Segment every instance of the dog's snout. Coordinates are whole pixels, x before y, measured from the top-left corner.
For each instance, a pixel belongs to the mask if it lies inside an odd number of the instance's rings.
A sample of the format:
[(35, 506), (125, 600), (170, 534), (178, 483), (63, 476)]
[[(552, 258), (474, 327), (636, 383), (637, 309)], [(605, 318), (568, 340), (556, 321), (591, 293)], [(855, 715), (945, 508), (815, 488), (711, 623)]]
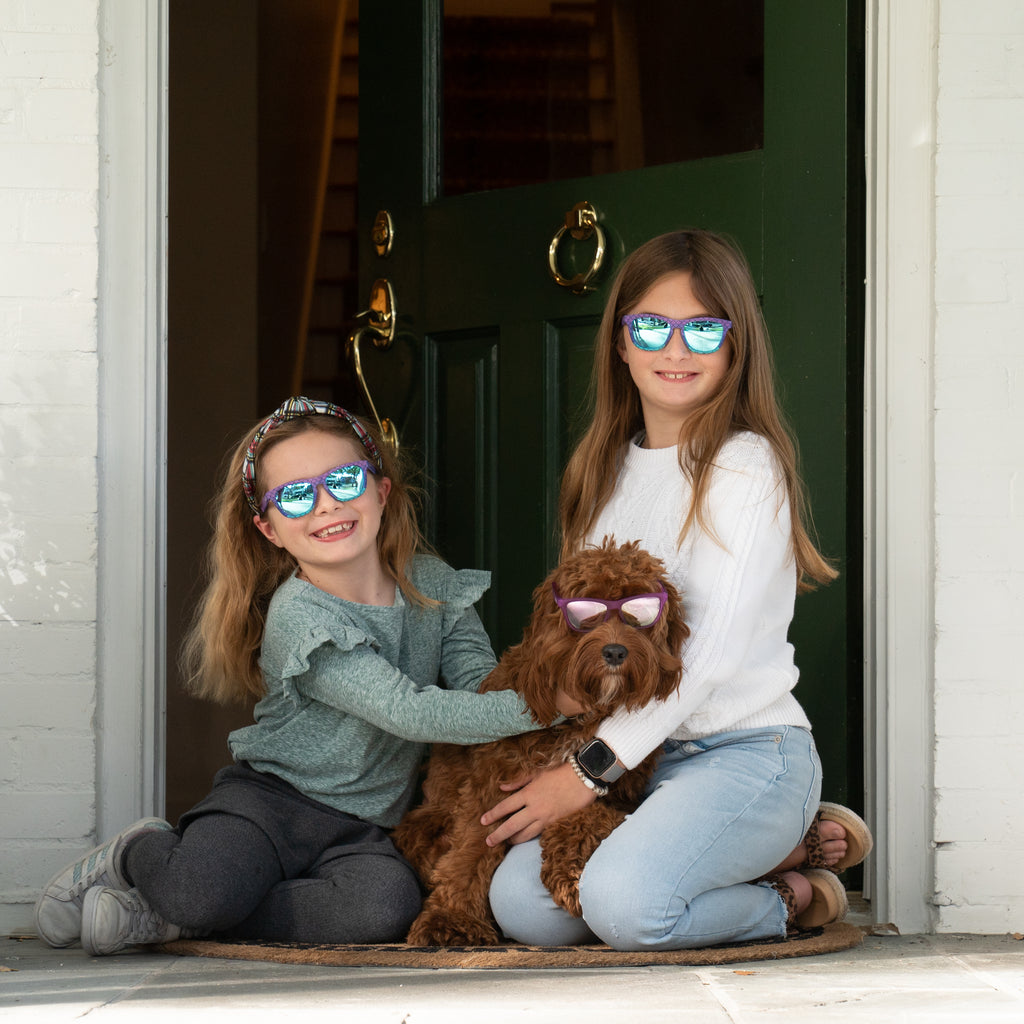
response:
[(612, 667), (616, 667), (620, 665), (625, 661), (628, 651), (624, 645), (616, 643), (606, 644), (602, 649), (602, 656), (607, 665)]

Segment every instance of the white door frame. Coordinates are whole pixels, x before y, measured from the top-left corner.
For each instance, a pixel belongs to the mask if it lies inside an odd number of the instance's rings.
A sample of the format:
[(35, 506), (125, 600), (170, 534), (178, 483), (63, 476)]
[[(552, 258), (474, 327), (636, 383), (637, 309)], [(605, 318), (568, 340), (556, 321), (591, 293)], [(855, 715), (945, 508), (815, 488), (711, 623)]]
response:
[[(865, 767), (868, 811), (876, 836), (876, 853), (866, 881), (877, 920), (895, 922), (903, 932), (933, 931), (932, 907), (933, 563), (932, 353), (934, 238), (934, 116), (936, 96), (937, 0), (869, 0), (867, 15), (867, 321), (865, 387)], [(101, 91), (99, 564), (97, 828), (106, 835), (136, 816), (161, 811), (164, 791), (165, 507), (166, 424), (167, 0), (100, 0)]]
[(95, 723), (97, 746), (97, 834), (106, 836), (141, 816), (160, 812), (164, 804), (165, 606), (166, 353), (167, 83), (167, 0), (99, 0), (100, 169), (98, 346), (99, 354), (97, 705)]
[(867, 263), (865, 364), (865, 780), (868, 812), (876, 839), (876, 853), (866, 880), (876, 921), (896, 923), (903, 933), (933, 932), (933, 778), (934, 528), (933, 473), (934, 173), (938, 0), (868, 0), (866, 91)]

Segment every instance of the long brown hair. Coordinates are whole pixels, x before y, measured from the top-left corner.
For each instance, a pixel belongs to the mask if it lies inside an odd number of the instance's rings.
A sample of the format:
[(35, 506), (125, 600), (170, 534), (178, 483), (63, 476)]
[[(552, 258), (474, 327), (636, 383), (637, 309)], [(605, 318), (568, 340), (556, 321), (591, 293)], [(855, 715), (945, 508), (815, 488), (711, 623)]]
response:
[[(246, 432), (226, 461), (220, 490), (213, 502), (213, 534), (204, 560), (208, 582), (182, 650), (182, 663), (189, 691), (198, 696), (226, 704), (262, 698), (266, 687), (258, 664), (267, 610), (274, 591), (298, 566), (292, 556), (263, 537), (252, 523), (253, 513), (242, 487), (242, 464), (257, 426)], [(417, 516), (420, 493), (410, 484), (404, 465), (368, 424), (360, 420), (380, 450), (383, 474), (392, 481), (378, 536), (378, 551), (382, 565), (410, 601), (421, 607), (438, 603), (424, 596), (412, 583), (408, 575), (411, 559), (417, 552), (430, 550), (420, 531)], [(262, 456), (280, 442), (308, 431), (323, 431), (362, 444), (352, 427), (343, 419), (329, 415), (305, 415), (277, 425), (260, 444), (257, 455), (255, 493), (262, 494), (265, 489), (261, 468)]]
[(616, 350), (622, 335), (621, 319), (663, 276), (688, 271), (694, 295), (706, 306), (707, 314), (731, 320), (729, 366), (718, 390), (688, 417), (678, 440), (679, 467), (692, 485), (693, 499), (680, 528), (679, 544), (695, 523), (714, 535), (706, 519), (707, 494), (718, 451), (732, 432), (747, 430), (765, 437), (775, 453), (792, 510), (792, 545), (800, 592), (834, 579), (838, 572), (822, 557), (809, 535), (810, 511), (799, 471), (796, 445), (777, 402), (769, 338), (748, 266), (738, 248), (720, 235), (698, 229), (666, 233), (643, 244), (627, 258), (613, 282), (597, 335), (591, 389), (594, 402), (594, 417), (569, 462), (562, 482), (560, 505), (563, 556), (580, 548), (600, 512), (611, 497), (631, 439), (645, 427), (639, 395), (627, 368)]

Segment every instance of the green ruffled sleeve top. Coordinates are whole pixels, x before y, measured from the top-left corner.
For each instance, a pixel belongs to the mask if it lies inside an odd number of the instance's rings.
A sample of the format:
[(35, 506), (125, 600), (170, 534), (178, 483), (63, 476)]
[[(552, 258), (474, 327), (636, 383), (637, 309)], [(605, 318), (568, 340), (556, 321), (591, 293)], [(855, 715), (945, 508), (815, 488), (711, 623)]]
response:
[(426, 743), (440, 742), (466, 744), (490, 741), (535, 728), (523, 701), (512, 691), (478, 694), (477, 687), (496, 664), (491, 645), (473, 606), (489, 586), (489, 572), (453, 569), (434, 557), (416, 556), (410, 576), (422, 593), (443, 603), (423, 610), (409, 603), (397, 588), (395, 603), (389, 607), (354, 604), (328, 594), (294, 576), (283, 583), (270, 603), (260, 659), (268, 693), (254, 708), (255, 723), (231, 733), (228, 742), (234, 758), (287, 781), (312, 799), (385, 827), (394, 827), (410, 804)]

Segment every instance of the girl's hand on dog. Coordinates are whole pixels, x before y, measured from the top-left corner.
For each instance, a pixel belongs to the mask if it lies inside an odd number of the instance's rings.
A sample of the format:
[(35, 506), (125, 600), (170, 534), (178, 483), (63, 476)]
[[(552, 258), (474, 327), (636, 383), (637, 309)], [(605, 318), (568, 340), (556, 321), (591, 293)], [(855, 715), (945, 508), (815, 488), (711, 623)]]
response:
[(536, 838), (546, 826), (593, 803), (597, 795), (580, 781), (569, 764), (564, 764), (531, 778), (525, 777), (501, 784), (501, 790), (515, 790), (481, 817), (481, 825), (488, 826), (504, 818), (503, 823), (486, 837), (486, 844), (492, 847), (506, 841), (514, 845)]

